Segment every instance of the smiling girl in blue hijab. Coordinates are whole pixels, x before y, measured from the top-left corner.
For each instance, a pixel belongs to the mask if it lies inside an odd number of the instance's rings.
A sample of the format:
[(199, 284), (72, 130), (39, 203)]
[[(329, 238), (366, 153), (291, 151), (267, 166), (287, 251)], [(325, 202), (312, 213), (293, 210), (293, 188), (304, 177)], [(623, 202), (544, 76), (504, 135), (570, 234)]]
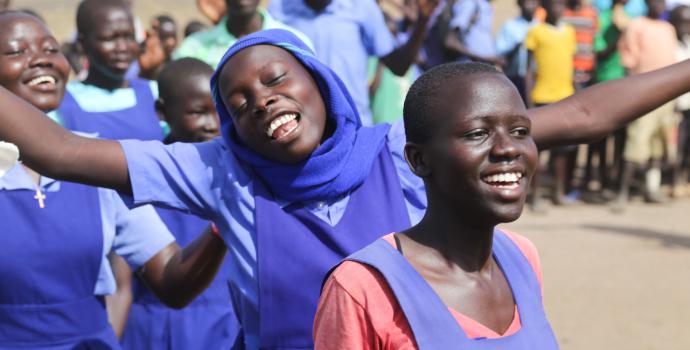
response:
[[(322, 279), (332, 265), (386, 233), (418, 223), (427, 207), (423, 183), (409, 171), (402, 154), (405, 138), (402, 124), (362, 128), (351, 98), (338, 77), (315, 58), (310, 50), (288, 31), (270, 30), (247, 35), (230, 48), (217, 68), (212, 83), (216, 104), (221, 117), (223, 137), (205, 143), (164, 145), (159, 142), (90, 140), (73, 135), (41, 117), (41, 113), (0, 88), (0, 138), (18, 144), (26, 163), (52, 177), (95, 184), (131, 194), (135, 205), (153, 203), (187, 211), (214, 221), (227, 244), (232, 262), (231, 285), (247, 348), (301, 349), (313, 347), (311, 329)], [(587, 142), (612, 132), (627, 122), (690, 89), (690, 61), (648, 74), (635, 76), (586, 89), (561, 102), (528, 112), (535, 141), (542, 148), (570, 143)]]

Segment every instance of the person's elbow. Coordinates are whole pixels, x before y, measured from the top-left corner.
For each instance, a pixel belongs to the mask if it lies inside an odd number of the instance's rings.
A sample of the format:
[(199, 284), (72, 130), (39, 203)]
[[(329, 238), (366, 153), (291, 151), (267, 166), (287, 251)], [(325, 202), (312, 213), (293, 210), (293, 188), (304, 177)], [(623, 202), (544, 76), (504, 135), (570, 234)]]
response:
[(170, 308), (179, 310), (184, 308), (190, 304), (194, 301), (195, 297), (186, 296), (182, 295), (173, 295), (169, 296), (159, 296), (160, 301), (165, 305)]

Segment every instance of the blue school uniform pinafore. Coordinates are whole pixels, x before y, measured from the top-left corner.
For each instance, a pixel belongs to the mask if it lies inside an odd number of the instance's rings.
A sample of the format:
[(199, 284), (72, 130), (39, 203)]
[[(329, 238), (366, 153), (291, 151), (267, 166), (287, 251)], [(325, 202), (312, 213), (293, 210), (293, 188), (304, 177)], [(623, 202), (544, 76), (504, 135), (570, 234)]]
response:
[[(204, 293), (198, 296), (192, 304), (181, 310), (174, 310), (166, 307), (137, 279), (133, 279), (133, 301), (122, 340), (123, 348), (132, 350), (145, 349), (223, 349), (230, 348), (237, 336), (239, 325), (232, 307), (232, 301), (227, 283), (227, 267), (222, 267), (213, 282)], [(148, 81), (137, 79), (128, 81), (136, 96), (136, 105), (127, 109), (104, 112), (87, 112), (82, 110), (72, 96), (67, 94), (60, 108), (64, 126), (70, 130), (97, 134), (101, 138), (114, 139), (163, 140), (163, 134), (155, 113), (154, 100)], [(179, 243), (185, 245), (194, 240), (210, 223), (195, 216), (173, 210), (156, 207), (156, 211)]]
[(376, 269), (383, 275), (401, 307), (414, 335), (419, 350), (454, 349), (550, 350), (559, 348), (557, 342), (544, 312), (539, 284), (536, 275), (526, 258), (515, 244), (501, 231), (495, 230), (493, 242), (493, 254), (509, 284), (519, 311), (521, 327), (517, 333), (504, 337), (492, 339), (469, 339), (446, 306), (426, 281), (400, 253), (386, 241), (380, 239), (346, 259), (369, 265)]
[[(228, 285), (228, 270), (227, 261), (221, 267), (215, 279), (205, 292), (197, 297), (191, 304), (180, 310), (171, 309), (162, 304), (138, 279), (134, 279), (132, 284), (133, 302), (122, 339), (123, 349), (137, 350), (142, 349), (154, 350), (173, 349), (230, 349), (235, 342), (239, 331), (239, 324), (236, 318)], [(210, 223), (198, 217), (169, 209), (155, 208), (162, 220), (173, 234), (179, 244), (186, 245), (194, 240)]]
[(148, 81), (141, 79), (134, 79), (129, 81), (130, 86), (134, 91), (137, 103), (132, 107), (115, 111), (93, 112), (84, 111), (79, 105), (71, 93), (67, 92), (59, 108), (59, 112), (63, 122), (63, 126), (70, 130), (88, 133), (97, 133), (98, 137), (106, 139), (129, 139), (152, 140), (162, 140), (164, 136), (154, 108), (155, 99)]
[(0, 349), (64, 350), (71, 349), (120, 349), (109, 322), (102, 298), (94, 295), (103, 255), (103, 236), (98, 189), (68, 182), (59, 182), (59, 191), (48, 192), (45, 208), (40, 208), (34, 197), (35, 191), (25, 189), (0, 191), (0, 310)]
[(323, 278), (330, 269), (345, 257), (379, 238), (382, 234), (403, 229), (410, 225), (409, 215), (407, 211), (397, 173), (387, 147), (383, 147), (373, 165), (370, 173), (363, 183), (351, 193), (343, 216), (334, 227), (317, 217), (300, 203), (295, 203), (282, 207), (278, 204), (268, 190), (257, 182), (255, 189), (258, 262), (260, 348), (265, 349), (313, 349), (312, 329)]

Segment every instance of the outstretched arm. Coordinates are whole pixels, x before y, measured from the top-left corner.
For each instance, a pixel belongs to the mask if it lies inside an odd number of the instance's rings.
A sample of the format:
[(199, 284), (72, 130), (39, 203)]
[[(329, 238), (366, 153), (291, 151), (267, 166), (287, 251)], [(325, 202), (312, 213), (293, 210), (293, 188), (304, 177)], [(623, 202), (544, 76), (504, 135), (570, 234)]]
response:
[(570, 97), (550, 105), (527, 110), (532, 121), (532, 134), (539, 148), (544, 149), (567, 144), (590, 143), (604, 137), (635, 119), (655, 109), (690, 90), (690, 59), (665, 68), (616, 80), (601, 83), (579, 91)]
[(417, 0), (418, 15), (411, 35), (407, 42), (387, 55), (381, 58), (381, 62), (395, 74), (399, 76), (405, 75), (410, 67), (415, 61), (421, 48), (427, 33), (427, 26), (435, 8), (438, 6), (439, 0)]
[(150, 259), (139, 272), (146, 285), (163, 303), (174, 308), (181, 308), (193, 301), (195, 297), (205, 290), (213, 280), (227, 252), (227, 248), (222, 239), (209, 228), (195, 240), (182, 249), (174, 242), (165, 247)]
[(127, 193), (131, 192), (128, 176), (127, 165), (124, 154), (118, 142), (85, 138), (71, 133), (45, 117), (44, 113), (14, 95), (3, 87), (0, 88), (0, 139), (11, 142), (18, 146), (22, 161), (41, 174), (54, 178), (116, 189)]

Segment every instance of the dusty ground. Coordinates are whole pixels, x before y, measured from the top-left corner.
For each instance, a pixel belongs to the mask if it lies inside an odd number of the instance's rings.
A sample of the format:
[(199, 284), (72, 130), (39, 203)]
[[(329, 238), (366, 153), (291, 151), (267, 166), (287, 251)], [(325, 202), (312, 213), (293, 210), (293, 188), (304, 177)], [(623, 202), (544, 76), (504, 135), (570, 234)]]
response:
[(690, 199), (686, 199), (668, 205), (654, 206), (634, 202), (624, 215), (613, 215), (606, 207), (581, 205), (565, 208), (551, 208), (545, 216), (526, 212), (518, 222), (505, 226), (530, 238), (539, 250), (542, 261), (547, 313), (563, 349), (626, 349), (630, 350), (665, 349), (690, 349), (690, 238)]
[[(580, 205), (568, 208), (553, 208), (545, 215), (535, 215), (527, 212), (518, 222), (507, 226), (529, 237), (537, 245), (542, 258), (545, 286), (545, 301), (548, 314), (563, 349), (568, 350), (622, 349), (635, 350), (660, 349), (690, 350), (690, 209), (690, 200), (686, 199), (667, 206), (647, 206), (640, 203), (632, 205), (625, 215), (612, 215), (605, 207)], [(66, 38), (73, 30), (76, 0), (13, 0), (14, 7), (28, 7), (37, 10), (46, 20), (58, 38)], [(151, 16), (162, 13), (172, 14), (181, 24), (191, 19), (201, 19), (192, 0), (144, 1), (135, 1), (135, 11), (145, 23)], [(514, 0), (495, 0), (497, 24), (515, 14)]]

